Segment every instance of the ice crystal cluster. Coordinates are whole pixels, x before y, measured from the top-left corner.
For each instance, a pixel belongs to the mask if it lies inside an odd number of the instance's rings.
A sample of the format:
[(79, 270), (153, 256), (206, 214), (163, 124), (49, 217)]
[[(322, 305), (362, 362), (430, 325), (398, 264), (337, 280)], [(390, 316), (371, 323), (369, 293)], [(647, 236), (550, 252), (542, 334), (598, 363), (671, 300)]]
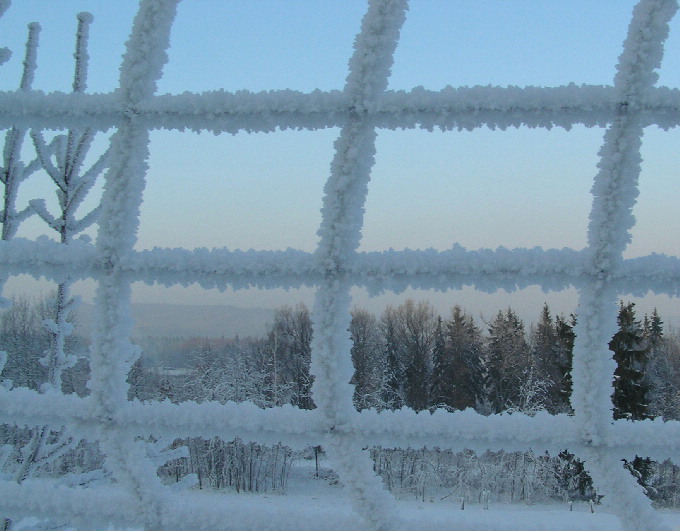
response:
[[(620, 459), (636, 454), (680, 462), (680, 423), (657, 420), (634, 422), (612, 420), (612, 383), (614, 364), (607, 342), (615, 332), (618, 296), (653, 291), (677, 297), (680, 287), (680, 260), (660, 255), (624, 260), (622, 254), (630, 239), (640, 168), (642, 128), (654, 124), (666, 129), (680, 125), (680, 90), (655, 86), (669, 23), (677, 8), (676, 0), (643, 0), (635, 7), (612, 86), (569, 85), (560, 87), (470, 87), (387, 91), (393, 56), (407, 11), (407, 0), (370, 0), (350, 60), (346, 86), (333, 91), (214, 92), (156, 95), (178, 0), (141, 0), (121, 66), (119, 89), (107, 94), (42, 92), (30, 90), (30, 79), (17, 91), (0, 92), (0, 127), (19, 131), (74, 128), (101, 131), (116, 128), (110, 144), (96, 244), (76, 239), (65, 245), (47, 240), (0, 240), (0, 277), (25, 273), (63, 283), (91, 277), (97, 282), (97, 327), (91, 352), (90, 394), (84, 399), (55, 390), (0, 389), (0, 422), (65, 427), (76, 436), (99, 440), (115, 482), (105, 487), (82, 489), (37, 479), (0, 483), (1, 507), (14, 519), (26, 514), (63, 517), (76, 527), (142, 526), (154, 529), (309, 528), (312, 516), (297, 509), (274, 514), (227, 495), (220, 505), (196, 505), (161, 484), (138, 438), (202, 436), (284, 443), (293, 447), (323, 444), (355, 506), (346, 523), (377, 529), (396, 529), (405, 526), (392, 498), (373, 471), (365, 448), (371, 445), (515, 450), (530, 447), (558, 451), (566, 447), (586, 461), (596, 487), (615, 507), (626, 529), (661, 529), (661, 521), (633, 477), (621, 465)], [(473, 412), (355, 411), (352, 402), (350, 343), (350, 288), (361, 285), (371, 292), (417, 288), (449, 289), (467, 285), (490, 291), (537, 285), (547, 289), (578, 288), (580, 300), (573, 368), (573, 416), (543, 414), (482, 416)], [(446, 251), (358, 252), (369, 179), (374, 162), (376, 133), (379, 128), (467, 129), (520, 127), (569, 128), (575, 125), (607, 127), (594, 184), (586, 249), (533, 249), (468, 251), (458, 246)], [(209, 131), (217, 134), (340, 127), (324, 195), (318, 247), (315, 252), (157, 249), (138, 252), (134, 248), (147, 164), (150, 129)], [(126, 376), (137, 353), (129, 339), (132, 329), (130, 302), (132, 281), (171, 285), (197, 283), (203, 287), (316, 287), (312, 364), (314, 411), (283, 407), (263, 410), (250, 403), (144, 403), (127, 401)], [(55, 220), (37, 206), (40, 216)]]

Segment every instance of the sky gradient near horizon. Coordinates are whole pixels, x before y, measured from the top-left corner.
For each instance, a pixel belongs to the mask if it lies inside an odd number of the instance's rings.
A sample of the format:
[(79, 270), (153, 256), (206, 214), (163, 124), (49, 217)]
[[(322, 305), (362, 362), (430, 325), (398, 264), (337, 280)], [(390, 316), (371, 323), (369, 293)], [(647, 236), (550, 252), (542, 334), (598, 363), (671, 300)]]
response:
[[(478, 129), (471, 132), (379, 131), (360, 250), (449, 248), (456, 242), (469, 249), (505, 247), (583, 248), (586, 243), (591, 186), (604, 130), (575, 126), (571, 131), (521, 128), (505, 131)], [(220, 135), (156, 131), (152, 133), (150, 167), (140, 222), (138, 249), (155, 247), (227, 247), (231, 249), (283, 249), (290, 247), (314, 251), (322, 197), (338, 129), (287, 132)], [(481, 85), (557, 86), (569, 83), (611, 85), (634, 2), (630, 0), (554, 2), (487, 0), (414, 0), (411, 5), (396, 53), (389, 89), (401, 90)], [(347, 65), (366, 5), (365, 0), (311, 2), (307, 0), (191, 1), (181, 1), (172, 34), (168, 60), (158, 93), (287, 89), (303, 91), (343, 89)], [(35, 89), (70, 91), (77, 12), (92, 12), (88, 92), (110, 92), (118, 85), (118, 66), (137, 6), (137, 1), (102, 2), (91, 0), (15, 0), (0, 22), (0, 44), (13, 50), (13, 58), (1, 67), (0, 90), (15, 90), (19, 81), (27, 23), (37, 20), (42, 25)], [(637, 221), (628, 258), (656, 252), (679, 256), (680, 216), (676, 216), (676, 198), (680, 196), (677, 159), (678, 131), (645, 130)], [(537, 317), (543, 299), (561, 311), (572, 311), (577, 301), (575, 291), (546, 295), (535, 289), (511, 295), (466, 292), (429, 295), (440, 309), (456, 303), (488, 317), (492, 309), (526, 304)], [(245, 292), (222, 294), (195, 289), (134, 287), (137, 301), (174, 300), (183, 303), (220, 303), (270, 307), (284, 302), (311, 301), (311, 289), (299, 294)], [(677, 16), (672, 25), (658, 84), (680, 88), (680, 22)], [(21, 190), (19, 200), (54, 196), (47, 180), (35, 178)], [(18, 235), (32, 238), (46, 231), (35, 218), (26, 223)], [(656, 297), (657, 304), (680, 319), (678, 302)], [(377, 308), (393, 300), (388, 296), (368, 302), (359, 294), (356, 301)]]

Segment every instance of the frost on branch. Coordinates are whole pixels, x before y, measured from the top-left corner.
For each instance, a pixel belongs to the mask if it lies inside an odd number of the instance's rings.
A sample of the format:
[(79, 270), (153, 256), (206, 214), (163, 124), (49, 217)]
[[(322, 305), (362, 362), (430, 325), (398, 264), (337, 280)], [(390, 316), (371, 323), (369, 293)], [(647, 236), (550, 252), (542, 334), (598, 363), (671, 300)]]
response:
[[(37, 159), (26, 165), (21, 159), (21, 152), (26, 134), (26, 129), (12, 125), (6, 133), (0, 172), (0, 182), (3, 186), (3, 204), (0, 210), (0, 223), (2, 227), (0, 237), (2, 241), (8, 241), (14, 237), (22, 221), (29, 217), (33, 212), (29, 206), (17, 212), (16, 204), (17, 196), (20, 184), (32, 174), (39, 169), (39, 163)], [(26, 43), (22, 77), (19, 84), (19, 92), (24, 93), (30, 91), (36, 67), (36, 59), (40, 26), (36, 23), (30, 23), (28, 27), (28, 37)], [(0, 297), (0, 307), (5, 308), (9, 307), (10, 303), (7, 299)], [(0, 17), (9, 5), (9, 1), (5, 1), (0, 7)], [(0, 275), (0, 290), (7, 279), (6, 275)]]
[[(8, 48), (4, 47), (0, 49), (0, 65), (8, 61), (11, 57), (11, 52)], [(11, 5), (11, 0), (0, 0), (0, 19)]]
[[(89, 171), (82, 174), (81, 167), (94, 134), (86, 128), (82, 131), (69, 130), (68, 134), (56, 136), (47, 146), (40, 131), (33, 130), (31, 134), (37, 155), (35, 170), (39, 163), (56, 186), (60, 213), (55, 216), (48, 211), (43, 200), (29, 201), (29, 208), (58, 233), (60, 243), (67, 246), (84, 227), (83, 220), (78, 220), (73, 216), (102, 169), (105, 154), (94, 166), (95, 172)], [(71, 280), (67, 278), (59, 282), (55, 296), (49, 305), (52, 315), (43, 321), (50, 338), (50, 345), (39, 362), (47, 369), (47, 377), (41, 388), (42, 392), (62, 392), (62, 371), (74, 366), (77, 360), (75, 356), (66, 352), (65, 343), (73, 328), (69, 320), (75, 301), (70, 295)], [(66, 428), (43, 425), (32, 428), (30, 442), (20, 449), (19, 466), (14, 479), (19, 483), (40, 471), (73, 447), (77, 441), (67, 433)], [(20, 90), (28, 91), (35, 74), (38, 25), (33, 23), (29, 28), (29, 36)], [(76, 63), (75, 87), (85, 88), (84, 69), (80, 66), (86, 53), (86, 32), (83, 28), (92, 18), (82, 14), (79, 18), (78, 41), (75, 55)], [(5, 168), (24, 168), (12, 162), (20, 156), (20, 141), (26, 132), (13, 128), (8, 134), (5, 152)], [(16, 232), (17, 220), (23, 214), (13, 215), (13, 203), (5, 201), (3, 239), (9, 239)], [(5, 172), (5, 191), (6, 199), (22, 179)], [(91, 215), (85, 215), (87, 221), (93, 220)], [(23, 178), (27, 176), (25, 171), (18, 176)]]
[[(54, 183), (60, 211), (56, 215), (49, 212), (43, 199), (32, 200), (29, 204), (32, 210), (53, 230), (57, 233), (61, 244), (68, 245), (86, 228), (94, 222), (100, 207), (96, 207), (80, 219), (75, 216), (106, 164), (107, 153), (102, 154), (90, 168), (83, 170), (83, 164), (94, 137), (94, 132), (86, 127), (82, 129), (71, 129), (65, 134), (55, 136), (49, 144), (45, 142), (42, 132), (33, 130), (31, 136), (38, 159), (42, 167)], [(75, 301), (70, 294), (71, 280), (67, 278), (59, 282), (54, 302), (54, 318), (45, 320), (45, 325), (51, 336), (51, 346), (44, 359), (44, 363), (48, 370), (47, 386), (51, 386), (58, 391), (61, 389), (61, 374), (64, 369), (73, 366), (77, 360), (64, 351), (65, 339), (71, 334), (72, 326), (68, 321), (71, 312), (76, 305)], [(79, 13), (78, 18), (78, 26), (76, 34), (75, 71), (73, 84), (74, 92), (81, 92), (86, 88), (88, 27), (93, 18), (87, 13)]]
[[(19, 187), (22, 182), (39, 168), (39, 164), (37, 160), (25, 165), (21, 160), (21, 151), (26, 133), (25, 129), (12, 126), (6, 133), (2, 162), (0, 169), (0, 181), (4, 187), (4, 200), (0, 216), (0, 221), (2, 225), (2, 240), (8, 240), (14, 237), (20, 223), (33, 212), (28, 208), (21, 211), (16, 211), (16, 200)], [(27, 39), (23, 72), (19, 88), (21, 92), (30, 91), (36, 65), (36, 57), (40, 27), (36, 22), (28, 25), (28, 39)]]

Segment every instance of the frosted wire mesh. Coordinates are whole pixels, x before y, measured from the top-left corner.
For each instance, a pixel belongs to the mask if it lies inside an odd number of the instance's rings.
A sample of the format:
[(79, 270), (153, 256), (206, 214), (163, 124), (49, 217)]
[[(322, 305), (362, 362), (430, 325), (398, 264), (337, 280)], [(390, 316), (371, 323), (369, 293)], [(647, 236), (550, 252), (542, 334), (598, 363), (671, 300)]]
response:
[[(0, 508), (5, 516), (58, 516), (79, 527), (142, 526), (153, 528), (217, 528), (314, 527), (313, 514), (254, 506), (252, 499), (224, 496), (219, 504), (184, 498), (163, 486), (134, 438), (151, 434), (170, 437), (202, 436), (284, 443), (295, 447), (323, 444), (353, 501), (355, 515), (331, 508), (318, 509), (342, 527), (400, 528), (405, 523), (362, 448), (369, 446), (521, 449), (569, 449), (585, 460), (596, 487), (615, 507), (625, 528), (662, 528), (660, 520), (632, 476), (621, 467), (620, 459), (638, 454), (660, 459), (680, 457), (680, 422), (612, 420), (611, 385), (614, 367), (608, 343), (616, 329), (617, 297), (622, 293), (644, 293), (647, 289), (677, 297), (680, 280), (679, 259), (657, 255), (624, 261), (622, 254), (628, 242), (640, 168), (640, 139), (644, 126), (676, 127), (680, 120), (680, 91), (655, 85), (670, 21), (678, 6), (672, 0), (642, 0), (635, 9), (612, 87), (568, 86), (549, 88), (461, 87), (440, 90), (387, 91), (387, 81), (407, 6), (405, 0), (372, 0), (356, 40), (347, 83), (342, 91), (303, 93), (288, 91), (154, 95), (165, 61), (177, 0), (142, 0), (121, 69), (120, 91), (96, 95), (21, 91), (0, 93), (1, 127), (50, 128), (87, 126), (99, 131), (115, 127), (96, 246), (77, 240), (66, 246), (46, 241), (0, 241), (0, 264), (3, 276), (25, 273), (50, 279), (94, 278), (97, 282), (97, 329), (91, 357), (91, 395), (84, 398), (50, 392), (0, 389), (0, 421), (20, 424), (66, 426), (76, 435), (100, 440), (116, 482), (107, 488), (69, 488), (39, 479), (0, 483)], [(354, 411), (352, 403), (350, 344), (348, 333), (351, 286), (399, 290), (406, 287), (447, 289), (468, 285), (514, 289), (534, 284), (552, 289), (574, 286), (581, 290), (573, 373), (573, 416), (481, 416), (473, 412)], [(377, 128), (471, 129), (486, 126), (570, 127), (576, 124), (607, 127), (594, 187), (587, 249), (450, 251), (357, 253)], [(324, 198), (317, 251), (251, 252), (168, 250), (134, 251), (151, 128), (224, 132), (341, 127)], [(127, 401), (126, 377), (133, 351), (131, 344), (130, 285), (138, 280), (169, 285), (198, 281), (203, 287), (294, 287), (304, 284), (317, 285), (312, 362), (314, 411), (286, 407), (263, 410), (249, 403), (143, 403)], [(455, 527), (455, 511), (447, 524)]]

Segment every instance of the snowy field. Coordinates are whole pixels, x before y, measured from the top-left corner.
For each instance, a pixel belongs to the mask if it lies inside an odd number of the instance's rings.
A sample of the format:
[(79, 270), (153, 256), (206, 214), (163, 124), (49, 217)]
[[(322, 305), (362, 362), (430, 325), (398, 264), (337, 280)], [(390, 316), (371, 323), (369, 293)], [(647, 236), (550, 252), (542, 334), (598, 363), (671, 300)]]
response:
[[(595, 506), (595, 512), (591, 514), (588, 502), (575, 502), (571, 512), (567, 503), (525, 505), (490, 502), (489, 509), (484, 511), (481, 503), (466, 502), (465, 509), (461, 511), (459, 498), (454, 495), (442, 500), (439, 494), (424, 502), (409, 498), (396, 500), (396, 510), (407, 529), (432, 530), (468, 529), (473, 530), (597, 530), (623, 530), (619, 518), (605, 506)], [(289, 481), (288, 495), (244, 495), (238, 497), (238, 502), (246, 506), (255, 514), (267, 514), (274, 518), (277, 512), (305, 514), (308, 524), (289, 528), (319, 530), (319, 522), (324, 522), (323, 530), (363, 529), (362, 523), (351, 509), (351, 502), (341, 486), (331, 484), (321, 479), (313, 480), (313, 468), (293, 467)], [(672, 529), (680, 530), (680, 512), (661, 512), (664, 523)], [(219, 503), (224, 500), (224, 495), (209, 494), (208, 498), (199, 495), (203, 503)], [(269, 529), (288, 529), (272, 523)], [(254, 524), (253, 529), (267, 529), (265, 522), (261, 522), (264, 528)]]
[[(467, 529), (478, 531), (483, 530), (600, 530), (619, 530), (623, 529), (617, 516), (602, 507), (596, 507), (595, 512), (591, 514), (586, 503), (575, 504), (571, 513), (566, 505), (513, 505), (507, 504), (491, 505), (489, 510), (483, 510), (481, 504), (467, 505), (464, 511), (460, 510), (459, 503), (450, 501), (420, 502), (400, 499), (397, 503), (397, 510), (408, 529), (434, 530)], [(327, 498), (320, 496), (299, 496), (270, 497), (265, 500), (254, 500), (253, 510), (258, 511), (257, 507), (265, 508), (273, 514), (280, 510), (287, 511), (305, 511), (312, 523), (306, 527), (290, 529), (318, 529), (318, 522), (323, 521), (325, 530), (362, 529), (361, 523), (351, 510), (349, 500), (343, 497), (337, 498)], [(661, 513), (665, 523), (672, 529), (680, 529), (680, 513)], [(282, 529), (273, 524), (271, 529)]]
[[(528, 505), (491, 504), (489, 510), (483, 510), (481, 504), (468, 504), (462, 512), (458, 502), (447, 501), (421, 502), (410, 500), (398, 500), (397, 511), (407, 529), (417, 529), (421, 531), (458, 529), (479, 531), (490, 530), (511, 530), (618, 531), (623, 529), (617, 516), (603, 507), (597, 507), (591, 515), (587, 503), (576, 503), (570, 513), (567, 505)], [(240, 521), (249, 520), (251, 525), (234, 527), (227, 521), (215, 529), (292, 530), (329, 531), (333, 530), (364, 529), (361, 521), (351, 508), (351, 502), (344, 494), (329, 496), (321, 493), (314, 495), (237, 495), (191, 492), (186, 495), (186, 504), (193, 506), (195, 513), (200, 515), (202, 507), (233, 503), (239, 505), (235, 510)], [(669, 529), (680, 530), (680, 512), (662, 512), (661, 517)], [(14, 528), (27, 530), (37, 523), (38, 519), (25, 519)], [(285, 516), (286, 525), (282, 525), (277, 515)]]
[[(483, 510), (480, 503), (467, 503), (464, 511), (460, 509), (460, 502), (456, 499), (425, 501), (408, 500), (397, 500), (397, 512), (408, 529), (429, 530), (449, 530), (453, 528), (465, 530), (568, 530), (619, 531), (623, 528), (618, 517), (604, 506), (595, 506), (595, 513), (590, 513), (589, 505), (583, 501), (575, 503), (571, 512), (566, 503), (526, 505), (522, 504), (490, 504), (489, 510)], [(336, 488), (331, 492), (322, 486), (316, 494), (292, 494), (280, 496), (261, 496), (249, 495), (239, 496), (240, 512), (245, 506), (255, 514), (268, 516), (253, 525), (252, 529), (301, 529), (318, 530), (321, 521), (325, 530), (363, 529), (362, 523), (351, 509), (351, 501)], [(306, 523), (298, 522), (290, 527), (282, 527), (275, 522), (277, 512), (305, 514)], [(680, 512), (661, 512), (664, 523), (672, 529), (680, 530)], [(206, 496), (198, 495), (201, 503), (224, 503), (224, 496), (210, 494)], [(267, 518), (272, 518), (268, 527), (266, 523)]]
[[(343, 531), (349, 529), (361, 530), (366, 528), (353, 509), (349, 493), (336, 480), (325, 459), (320, 465), (321, 478), (315, 478), (314, 464), (299, 461), (291, 470), (285, 494), (258, 494), (187, 490), (177, 493), (175, 509), (179, 515), (194, 515), (195, 521), (210, 514), (216, 506), (230, 506), (231, 521), (215, 522), (213, 529), (264, 530), (306, 530)], [(437, 493), (424, 502), (411, 497), (396, 499), (395, 512), (407, 530), (432, 531), (457, 529), (478, 531), (491, 530), (511, 530), (618, 531), (624, 529), (614, 511), (603, 505), (595, 506), (594, 513), (590, 512), (589, 503), (582, 501), (574, 503), (571, 512), (568, 503), (508, 504), (491, 501), (486, 511), (478, 500), (468, 500), (463, 511), (459, 499), (455, 494), (442, 499), (442, 493)], [(680, 511), (662, 511), (660, 513), (663, 522), (669, 529), (680, 530)], [(27, 531), (40, 522), (37, 518), (25, 518), (12, 529)]]

